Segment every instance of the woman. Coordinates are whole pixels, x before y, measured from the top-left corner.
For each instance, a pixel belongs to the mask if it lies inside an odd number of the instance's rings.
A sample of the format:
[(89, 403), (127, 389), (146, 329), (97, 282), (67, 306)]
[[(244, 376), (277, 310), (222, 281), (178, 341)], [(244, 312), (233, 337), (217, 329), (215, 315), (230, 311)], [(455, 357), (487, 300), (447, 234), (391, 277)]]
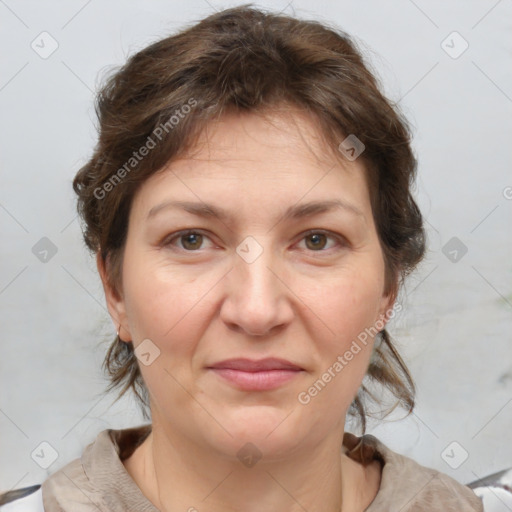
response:
[[(392, 451), (372, 435), (364, 435), (368, 401), (373, 399), (372, 385), (382, 385), (410, 412), (414, 405), (414, 385), (384, 326), (399, 306), (396, 299), (401, 281), (419, 263), (425, 251), (422, 217), (410, 193), (416, 169), (407, 123), (379, 90), (375, 80), (347, 35), (318, 24), (241, 7), (215, 14), (179, 34), (157, 42), (137, 54), (107, 82), (98, 99), (99, 139), (94, 155), (73, 180), (87, 246), (95, 254), (110, 315), (119, 332), (105, 359), (113, 388), (132, 389), (150, 413), (150, 424), (122, 430), (106, 430), (76, 459), (49, 477), (39, 490), (46, 512), (85, 510), (248, 511), (482, 511), (482, 503), (469, 487)], [(362, 437), (344, 431), (347, 413), (356, 416), (362, 423)]]

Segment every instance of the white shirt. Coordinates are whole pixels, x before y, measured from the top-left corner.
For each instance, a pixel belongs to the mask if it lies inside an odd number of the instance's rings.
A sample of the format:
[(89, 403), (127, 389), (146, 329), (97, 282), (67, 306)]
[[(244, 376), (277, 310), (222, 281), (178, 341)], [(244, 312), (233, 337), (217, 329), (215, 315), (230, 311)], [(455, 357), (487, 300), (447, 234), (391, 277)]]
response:
[(44, 512), (44, 509), (42, 497), (42, 490), (41, 486), (38, 490), (28, 495), (6, 504), (0, 507), (0, 512)]

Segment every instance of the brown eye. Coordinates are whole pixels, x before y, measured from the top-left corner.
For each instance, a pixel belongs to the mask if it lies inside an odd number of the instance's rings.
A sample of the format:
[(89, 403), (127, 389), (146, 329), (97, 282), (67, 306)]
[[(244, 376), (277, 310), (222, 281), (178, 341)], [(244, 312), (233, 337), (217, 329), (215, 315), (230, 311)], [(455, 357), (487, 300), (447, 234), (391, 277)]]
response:
[(300, 248), (308, 252), (314, 252), (318, 253), (318, 256), (323, 256), (332, 255), (333, 252), (343, 250), (349, 247), (349, 245), (346, 240), (342, 235), (333, 232), (322, 230), (310, 230), (307, 232), (303, 233), (300, 242)]
[(313, 250), (320, 250), (324, 248), (327, 242), (328, 236), (322, 233), (315, 233), (307, 235), (305, 238), (307, 248)]
[(203, 239), (203, 235), (198, 233), (188, 233), (184, 235), (181, 235), (179, 239), (182, 243), (183, 248), (187, 250), (196, 250), (200, 248), (202, 244)]
[(188, 252), (196, 252), (200, 254), (204, 252), (204, 250), (215, 248), (215, 245), (210, 237), (199, 230), (194, 229), (190, 229), (173, 233), (167, 237), (161, 242), (161, 246), (182, 254)]

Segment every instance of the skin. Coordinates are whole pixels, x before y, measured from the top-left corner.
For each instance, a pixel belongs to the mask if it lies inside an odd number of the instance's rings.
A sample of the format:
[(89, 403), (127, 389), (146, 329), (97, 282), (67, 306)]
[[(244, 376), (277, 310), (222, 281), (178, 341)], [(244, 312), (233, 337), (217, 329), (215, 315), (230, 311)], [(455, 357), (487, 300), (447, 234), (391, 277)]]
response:
[[(265, 117), (257, 114), (227, 115), (209, 126), (191, 154), (174, 161), (143, 183), (135, 196), (130, 213), (122, 273), (122, 290), (110, 289), (100, 256), (97, 261), (109, 310), (122, 339), (137, 345), (148, 338), (161, 352), (150, 365), (138, 364), (150, 393), (153, 432), (123, 465), (154, 506), (165, 511), (308, 511), (313, 512), (362, 511), (371, 503), (379, 488), (381, 469), (376, 461), (365, 467), (350, 459), (341, 448), (347, 411), (368, 368), (373, 339), (305, 406), (298, 401), (299, 393), (306, 390), (346, 351), (361, 332), (375, 324), (392, 307), (394, 298), (384, 293), (384, 261), (372, 215), (369, 193), (361, 158), (350, 163), (326, 148), (312, 119), (297, 111), (274, 111)], [(235, 357), (260, 358), (283, 357), (304, 369), (279, 388), (266, 391), (241, 391), (205, 367), (213, 363)], [(229, 210), (228, 219), (201, 218), (181, 209), (163, 209), (148, 221), (148, 211), (167, 200), (207, 202)], [(283, 220), (283, 212), (291, 205), (338, 198), (358, 209), (359, 215), (342, 208), (295, 220)], [(235, 251), (247, 236), (255, 238), (264, 251), (250, 264)], [(253, 443), (263, 456), (252, 468), (243, 465), (236, 454), (247, 442)], [(198, 229), (202, 237), (172, 236), (184, 229)], [(309, 229), (330, 231), (327, 237), (304, 234)]]

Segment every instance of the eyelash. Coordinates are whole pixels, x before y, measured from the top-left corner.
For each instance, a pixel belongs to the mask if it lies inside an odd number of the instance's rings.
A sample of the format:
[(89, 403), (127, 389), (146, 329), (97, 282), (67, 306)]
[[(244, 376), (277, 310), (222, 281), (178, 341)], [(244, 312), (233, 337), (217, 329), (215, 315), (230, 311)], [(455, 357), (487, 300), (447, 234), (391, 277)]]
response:
[[(301, 235), (300, 241), (302, 241), (309, 236), (316, 234), (325, 235), (328, 239), (332, 239), (337, 241), (339, 245), (339, 248), (343, 248), (349, 245), (347, 241), (343, 236), (324, 230), (316, 229), (318, 230), (313, 229), (307, 231)], [(175, 233), (169, 238), (164, 239), (162, 245), (166, 247), (171, 246), (173, 241), (178, 240), (187, 235), (194, 234), (199, 234), (209, 239), (211, 238), (201, 230), (190, 229), (181, 231)], [(188, 253), (200, 252), (200, 249), (194, 250), (189, 250), (179, 247), (176, 249)], [(308, 252), (317, 253), (324, 253), (334, 248), (328, 248), (330, 249), (311, 250)]]

